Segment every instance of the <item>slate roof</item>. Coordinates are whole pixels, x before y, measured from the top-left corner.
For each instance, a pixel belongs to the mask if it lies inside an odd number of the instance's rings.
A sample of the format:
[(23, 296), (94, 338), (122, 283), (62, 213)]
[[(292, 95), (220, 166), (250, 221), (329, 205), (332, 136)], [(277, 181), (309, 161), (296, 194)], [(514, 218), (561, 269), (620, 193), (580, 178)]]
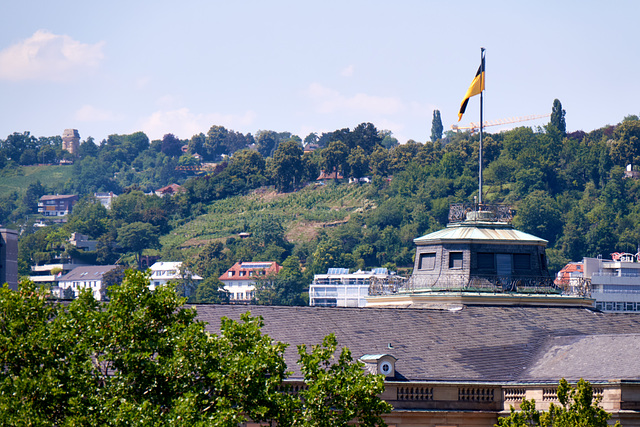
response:
[(59, 277), (56, 281), (60, 282), (73, 281), (79, 281), (102, 280), (102, 276), (107, 272), (117, 267), (117, 265), (102, 265), (98, 266), (85, 266), (77, 267), (65, 275)]
[(535, 381), (553, 376), (576, 380), (584, 376), (584, 372), (590, 372), (593, 378), (602, 381), (614, 379), (629, 379), (638, 380), (638, 373), (640, 373), (640, 334), (627, 334), (615, 335), (607, 334), (605, 335), (586, 335), (553, 337), (546, 340), (540, 350), (534, 364), (523, 374), (523, 378), (529, 381)]
[(41, 196), (40, 201), (57, 200), (71, 200), (71, 199), (75, 200), (79, 199), (77, 195), (45, 195)]
[(240, 315), (248, 310), (254, 315), (262, 316), (265, 323), (263, 331), (275, 340), (290, 343), (285, 355), (292, 377), (298, 377), (296, 344), (320, 344), (325, 334), (334, 333), (340, 344), (350, 348), (355, 359), (367, 354), (389, 354), (396, 357), (396, 380), (460, 382), (556, 382), (562, 377), (569, 379), (583, 378), (595, 382), (613, 379), (640, 380), (640, 362), (636, 360), (640, 343), (640, 314), (603, 313), (584, 308), (566, 307), (467, 306), (459, 310), (369, 308), (278, 307), (266, 306), (196, 305), (199, 319), (209, 323), (207, 330), (218, 334), (221, 316), (238, 320)]

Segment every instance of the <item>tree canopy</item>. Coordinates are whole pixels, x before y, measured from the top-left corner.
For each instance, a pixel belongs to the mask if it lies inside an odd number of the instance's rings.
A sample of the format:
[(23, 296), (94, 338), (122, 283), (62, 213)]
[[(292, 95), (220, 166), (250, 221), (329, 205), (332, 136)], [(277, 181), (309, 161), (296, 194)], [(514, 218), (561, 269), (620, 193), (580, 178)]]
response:
[(366, 426), (385, 425), (380, 416), (392, 408), (377, 397), (384, 385), (380, 376), (365, 374), (359, 362), (354, 362), (346, 347), (335, 360), (337, 341), (331, 335), (309, 353), (304, 346), (299, 348), (301, 369), (309, 389), (300, 394), (286, 393), (287, 368), (283, 355), (287, 344), (274, 341), (261, 332), (262, 320), (245, 313), (238, 322), (222, 318), (219, 335), (207, 333), (204, 322), (197, 321), (195, 309), (183, 307), (184, 301), (170, 285), (150, 292), (148, 276), (142, 272), (127, 271), (122, 284), (109, 287), (110, 303), (99, 305), (87, 291), (66, 306), (47, 301), (45, 292), (29, 282), (23, 282), (19, 291), (11, 291), (5, 284), (0, 293), (0, 425), (153, 426), (236, 425), (250, 419), (255, 422), (274, 421), (281, 425), (319, 426), (342, 425), (355, 421)]
[[(548, 411), (540, 411), (535, 408), (535, 400), (524, 399), (521, 405), (521, 411), (516, 411), (512, 406), (510, 415), (499, 419), (495, 427), (574, 427), (578, 426), (601, 427), (607, 427), (611, 415), (598, 406), (599, 399), (594, 397), (593, 390), (590, 383), (581, 378), (574, 388), (564, 378), (559, 381), (557, 392), (559, 405), (551, 403)], [(615, 426), (619, 427), (620, 423), (616, 421)]]

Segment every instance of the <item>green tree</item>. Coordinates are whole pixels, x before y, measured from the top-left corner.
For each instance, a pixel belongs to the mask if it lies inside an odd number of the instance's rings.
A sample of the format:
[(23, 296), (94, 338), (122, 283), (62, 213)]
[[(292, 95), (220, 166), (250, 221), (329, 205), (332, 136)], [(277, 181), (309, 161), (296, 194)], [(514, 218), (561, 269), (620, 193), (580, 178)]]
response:
[(162, 141), (161, 152), (170, 157), (180, 157), (182, 154), (182, 148), (183, 142), (172, 134), (170, 133), (164, 135)]
[(210, 277), (201, 281), (196, 288), (195, 294), (192, 299), (194, 303), (216, 304), (228, 302), (229, 298), (228, 292), (224, 288), (224, 284), (217, 279), (219, 278)]
[(344, 176), (348, 171), (348, 161), (349, 149), (347, 145), (341, 141), (331, 141), (327, 147), (322, 152), (322, 166), (327, 174), (335, 172), (340, 173)]
[(270, 157), (277, 148), (279, 142), (279, 138), (277, 132), (265, 130), (260, 130), (256, 135), (255, 141), (258, 152), (264, 157)]
[(67, 222), (67, 228), (72, 232), (76, 232), (87, 235), (91, 238), (97, 239), (108, 231), (109, 224), (108, 211), (103, 205), (94, 198), (84, 198), (74, 205), (73, 210)]
[(375, 396), (384, 391), (384, 381), (380, 375), (363, 375), (361, 362), (354, 363), (350, 351), (347, 347), (343, 347), (336, 361), (332, 363), (338, 344), (334, 335), (330, 334), (324, 338), (322, 345), (314, 345), (309, 354), (305, 345), (297, 346), (300, 359), (299, 363), (308, 388), (299, 392), (301, 398), (295, 402), (296, 420), (291, 424), (303, 426), (347, 426), (353, 424), (372, 427), (387, 425), (379, 415), (392, 411), (392, 406)]
[(389, 153), (387, 149), (378, 146), (370, 156), (370, 166), (373, 176), (385, 177), (387, 175), (389, 164)]
[(441, 115), (439, 110), (434, 110), (433, 115), (431, 131), (431, 142), (435, 142), (442, 139), (443, 127), (441, 119)]
[(349, 175), (355, 178), (360, 178), (368, 174), (369, 168), (369, 161), (367, 157), (363, 148), (358, 146), (352, 150), (347, 159), (350, 171)]
[(110, 289), (111, 303), (99, 306), (89, 290), (82, 292), (79, 298), (64, 305), (52, 303), (30, 282), (23, 282), (19, 291), (12, 291), (5, 285), (0, 291), (0, 423), (6, 425), (204, 426), (235, 426), (246, 421), (263, 422), (276, 421), (280, 425), (319, 426), (344, 425), (353, 420), (365, 425), (384, 425), (379, 416), (392, 408), (377, 397), (383, 388), (382, 377), (363, 373), (361, 364), (352, 360), (348, 349), (343, 348), (338, 361), (333, 360), (337, 344), (335, 337), (329, 336), (309, 354), (300, 347), (300, 364), (308, 390), (298, 395), (280, 392), (287, 373), (284, 355), (286, 344), (274, 341), (262, 332), (263, 321), (244, 313), (239, 322), (222, 318), (219, 335), (207, 333), (204, 323), (196, 320), (196, 310), (185, 307), (172, 286), (165, 286), (150, 292), (148, 274), (127, 270), (123, 283)]
[(141, 255), (143, 250), (146, 249), (158, 248), (160, 244), (159, 241), (159, 233), (158, 228), (148, 223), (140, 222), (134, 222), (129, 224), (124, 225), (118, 229), (118, 234), (117, 241), (124, 249), (135, 253), (138, 267), (141, 268)]
[(548, 241), (550, 246), (554, 245), (557, 238), (561, 231), (562, 225), (562, 213), (558, 206), (557, 202), (545, 192), (541, 190), (536, 190), (526, 196), (519, 204), (517, 214), (513, 221), (514, 226), (519, 229), (526, 232), (542, 238)]
[(290, 256), (283, 262), (281, 271), (276, 275), (257, 278), (255, 285), (256, 289), (256, 302), (261, 305), (302, 306), (308, 304), (303, 297), (303, 291), (306, 286), (306, 282), (301, 271), (299, 258), (295, 256)]
[(362, 148), (367, 155), (373, 152), (376, 147), (380, 145), (383, 138), (372, 123), (360, 123), (344, 140), (348, 145), (351, 151), (357, 147)]
[[(512, 406), (510, 416), (499, 418), (496, 427), (574, 427), (578, 426), (601, 427), (607, 427), (611, 415), (598, 406), (599, 399), (593, 397), (593, 390), (589, 382), (583, 379), (579, 380), (574, 389), (563, 377), (559, 383), (557, 394), (560, 405), (551, 403), (548, 412), (542, 412), (536, 409), (534, 399), (528, 400), (524, 399), (521, 405), (521, 411), (516, 411)], [(614, 426), (619, 427), (621, 423), (617, 421)]]
[(380, 143), (382, 147), (388, 150), (389, 150), (399, 145), (398, 139), (392, 136), (392, 132), (388, 130), (382, 130), (378, 132), (382, 140)]
[(273, 154), (272, 169), (272, 180), (275, 184), (277, 190), (283, 192), (290, 191), (300, 185), (303, 172), (303, 149), (297, 141), (293, 140), (289, 140), (280, 144)]
[(244, 149), (234, 153), (230, 164), (225, 172), (228, 173), (232, 181), (241, 181), (244, 187), (252, 189), (260, 186), (266, 184), (266, 167), (264, 158), (261, 154), (253, 150)]
[(79, 144), (77, 155), (81, 158), (88, 157), (98, 157), (98, 147), (95, 143), (93, 137), (89, 137), (84, 141)]
[(226, 146), (228, 134), (228, 130), (225, 127), (213, 125), (209, 130), (205, 141), (203, 145), (204, 153), (198, 153), (204, 156), (208, 160), (213, 160), (224, 154), (229, 154)]
[(562, 104), (558, 99), (554, 99), (552, 109), (550, 120), (550, 124), (555, 127), (559, 131), (560, 131), (563, 137), (566, 136), (566, 126), (565, 117), (566, 111), (562, 108)]

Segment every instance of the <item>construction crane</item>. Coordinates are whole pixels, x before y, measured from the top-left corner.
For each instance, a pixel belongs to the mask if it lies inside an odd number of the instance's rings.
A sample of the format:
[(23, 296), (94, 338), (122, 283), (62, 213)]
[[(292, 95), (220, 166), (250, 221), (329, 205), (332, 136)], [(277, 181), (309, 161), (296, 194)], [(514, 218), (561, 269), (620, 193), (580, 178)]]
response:
[[(519, 117), (489, 121), (483, 121), (483, 127), (494, 126), (526, 121), (549, 117), (550, 113), (545, 115), (531, 115)], [(479, 130), (480, 124), (472, 122), (467, 126), (459, 126), (455, 124), (451, 126), (452, 130), (456, 131), (465, 130), (470, 130), (472, 134)]]

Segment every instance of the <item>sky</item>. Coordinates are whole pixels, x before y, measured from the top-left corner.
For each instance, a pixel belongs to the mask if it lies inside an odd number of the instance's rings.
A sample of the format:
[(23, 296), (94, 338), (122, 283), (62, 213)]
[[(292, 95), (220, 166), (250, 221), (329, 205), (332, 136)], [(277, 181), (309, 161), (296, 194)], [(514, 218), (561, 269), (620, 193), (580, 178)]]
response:
[[(486, 89), (484, 93), (484, 120), (491, 121), (550, 113), (554, 99), (559, 99), (566, 111), (567, 131), (589, 131), (620, 122), (627, 115), (640, 113), (640, 63), (638, 27), (639, 1), (433, 1), (428, 0), (218, 1), (76, 1), (26, 0), (0, 2), (0, 106), (0, 140), (14, 132), (29, 132), (36, 137), (61, 135), (66, 128), (78, 129), (82, 140), (90, 136), (98, 142), (112, 135), (143, 131), (153, 140), (170, 133), (185, 140), (216, 125), (254, 135), (260, 130), (286, 131), (303, 137), (371, 122), (380, 130), (389, 130), (402, 144), (411, 139), (422, 143), (430, 138), (433, 110), (440, 110), (444, 129), (479, 121), (479, 96), (472, 98), (460, 123), (456, 120), (460, 103), (480, 64), (480, 47), (486, 48)], [(547, 118), (506, 125), (543, 126)], [(506, 127), (493, 126), (485, 130), (493, 133)]]

